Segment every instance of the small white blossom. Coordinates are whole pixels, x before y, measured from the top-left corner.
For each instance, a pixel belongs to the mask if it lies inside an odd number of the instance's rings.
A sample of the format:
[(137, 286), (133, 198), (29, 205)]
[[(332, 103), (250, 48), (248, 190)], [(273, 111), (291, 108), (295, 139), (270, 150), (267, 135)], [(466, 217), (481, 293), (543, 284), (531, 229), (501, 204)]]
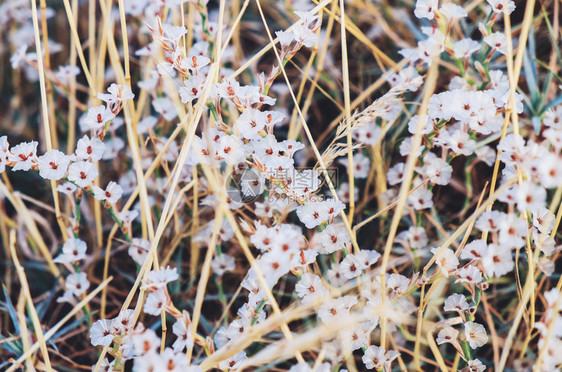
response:
[(51, 150), (46, 153), (38, 158), (38, 167), (40, 176), (46, 179), (58, 180), (64, 177), (70, 163), (70, 158), (59, 150)]
[(80, 187), (84, 187), (89, 186), (98, 175), (98, 171), (94, 164), (89, 162), (83, 161), (73, 163), (69, 166), (68, 173), (68, 179), (73, 182)]
[(465, 330), (465, 336), (471, 348), (475, 349), (484, 345), (488, 342), (488, 337), (485, 330), (484, 326), (480, 324), (472, 322), (467, 322), (464, 324)]

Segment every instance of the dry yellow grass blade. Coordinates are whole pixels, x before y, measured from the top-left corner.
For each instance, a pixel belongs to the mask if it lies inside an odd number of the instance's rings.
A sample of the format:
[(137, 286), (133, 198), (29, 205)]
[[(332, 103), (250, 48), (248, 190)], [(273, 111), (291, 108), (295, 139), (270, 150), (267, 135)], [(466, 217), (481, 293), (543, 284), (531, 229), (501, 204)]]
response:
[[(86, 296), (78, 303), (74, 306), (72, 310), (65, 315), (57, 324), (48, 330), (44, 335), (44, 342), (48, 341), (55, 333), (80, 311), (82, 311), (83, 307), (88, 304), (91, 300), (99, 294), (101, 290), (107, 286), (111, 281), (114, 277), (110, 277), (98, 285), (98, 287)], [(40, 349), (41, 345), (39, 341), (31, 346), (28, 351), (27, 351), (18, 358), (14, 365), (13, 365), (7, 369), (7, 372), (13, 372), (17, 368), (17, 364), (19, 364), (30, 357), (35, 352)]]
[[(371, 50), (380, 68), (385, 71), (384, 63), (389, 67), (395, 67), (396, 63), (389, 57), (383, 52), (372, 42), (369, 39), (344, 13), (343, 16), (345, 18), (345, 22), (340, 24), (344, 25), (345, 29)], [(338, 15), (339, 9), (336, 9), (335, 13), (333, 13), (329, 10), (325, 10), (330, 16), (335, 18), (340, 23), (340, 17)], [(317, 3), (317, 0), (312, 0), (316, 3)]]
[[(343, 90), (344, 96), (344, 104), (345, 108), (344, 113), (344, 120), (349, 119), (351, 115), (350, 100), (350, 92), (349, 73), (347, 48), (346, 31), (347, 25), (344, 4), (344, 0), (340, 0), (341, 28), (341, 39), (342, 61)], [(350, 190), (355, 190), (355, 184), (353, 158), (352, 139), (351, 121), (347, 120), (348, 124), (346, 140), (347, 140), (347, 145), (350, 149), (347, 155), (348, 161), (348, 167), (347, 167), (349, 187)], [(354, 216), (355, 206), (355, 193), (350, 191), (348, 219), (350, 225), (352, 225)]]
[[(398, 201), (389, 230), (382, 258), (381, 269), (381, 285), (385, 289), (385, 275), (392, 247), (405, 205), (408, 193), (413, 176), (414, 168), (418, 160), (417, 152), (421, 145), (422, 133), (421, 128), (418, 128), (414, 135), (409, 155), (404, 170), (404, 174), (398, 196)], [(438, 64), (431, 62), (425, 81), (422, 103), (419, 113), (418, 127), (425, 123), (429, 101), (434, 91), (438, 75)], [(386, 318), (384, 315), (381, 322), (381, 347), (385, 348), (386, 342)], [(386, 300), (386, 291), (383, 291), (383, 305)]]
[(16, 242), (16, 234), (15, 230), (10, 230), (10, 248), (12, 260), (15, 266), (17, 274), (20, 280), (21, 290), (26, 298), (27, 308), (31, 317), (35, 332), (47, 371), (52, 371), (51, 363), (47, 349), (46, 341), (42, 330), (41, 323), (34, 305), (24, 268), (20, 264), (15, 248)]
[[(21, 334), (22, 342), (23, 349), (24, 353), (28, 353), (28, 357), (14, 362), (14, 369), (22, 366), (20, 362), (25, 362), (26, 369), (30, 371), (34, 371), (34, 358), (31, 357), (32, 355), (30, 347), (30, 340), (29, 331), (27, 327), (27, 318), (25, 314), (25, 306), (26, 302), (25, 295), (21, 290), (18, 298), (18, 302), (16, 306), (17, 316)], [(39, 343), (37, 343), (38, 347), (39, 350)]]
[[(302, 109), (302, 113), (306, 117), (309, 110), (312, 104), (312, 99), (317, 87), (321, 92), (318, 82), (324, 70), (324, 66), (328, 50), (329, 42), (335, 20), (334, 17), (329, 17), (328, 24), (325, 29), (325, 37), (322, 44), (322, 48), (318, 54), (316, 66), (316, 72)], [(289, 124), (289, 131), (287, 137), (289, 139), (296, 139), (298, 134), (301, 130), (300, 125), (300, 120), (298, 120), (298, 112), (294, 107)], [(328, 93), (323, 92), (324, 96), (328, 97), (335, 104), (339, 107), (339, 103), (332, 98)], [(305, 73), (303, 77), (303, 81), (302, 85), (304, 90), (304, 78), (308, 78), (308, 73)], [(333, 1), (332, 6), (332, 10), (337, 6), (337, 1)], [(316, 45), (314, 51), (316, 54)], [(298, 101), (300, 102), (300, 97), (298, 97)], [(310, 60), (312, 62), (312, 54)], [(319, 28), (318, 33), (319, 33), (321, 28)]]
[(18, 195), (19, 193), (14, 193), (10, 191), (2, 181), (0, 181), (0, 193), (7, 198), (19, 215), (24, 224), (46, 261), (50, 272), (52, 273), (54, 277), (58, 278), (62, 284), (63, 280), (60, 276), (60, 271), (54, 263), (50, 252), (34, 220), (26, 206)]
[[(207, 251), (201, 271), (194, 304), (192, 319), (192, 335), (193, 337), (199, 323), (204, 297), (206, 292), (206, 288), (211, 272), (211, 263), (216, 250), (217, 238), (222, 227), (223, 213), (222, 209), (220, 206), (216, 211), (214, 224), (210, 239), (207, 247)], [(187, 353), (188, 359), (191, 360), (192, 350), (193, 352), (193, 346), (187, 349)]]
[(87, 81), (90, 88), (93, 92), (93, 96), (97, 94), (95, 87), (94, 81), (91, 75), (83, 52), (82, 47), (76, 26), (76, 22), (74, 21), (73, 12), (69, 2), (69, 0), (63, 0), (64, 6), (71, 31), (71, 36), (75, 41), (75, 45), (81, 64), (84, 73)]
[[(273, 42), (263, 47), (260, 51), (256, 53), (247, 61), (233, 73), (228, 77), (233, 79), (239, 75), (271, 49), (280, 41), (276, 37)], [(335, 0), (324, 0), (310, 11), (314, 14), (318, 13), (321, 9), (325, 8), (330, 2)], [(300, 24), (303, 22), (300, 20), (286, 30), (290, 31), (289, 30)]]
[[(49, 113), (50, 113), (47, 101), (47, 92), (45, 80), (45, 69), (43, 63), (43, 58), (37, 57), (37, 63), (39, 75), (40, 90), (42, 109), (42, 118), (45, 135), (47, 152), (53, 149), (53, 138), (56, 138), (56, 131), (52, 131), (54, 128), (54, 123), (52, 122), (54, 114), (50, 117)], [(39, 31), (38, 18), (36, 2), (32, 0), (32, 20), (34, 33), (35, 45), (38, 56), (43, 56)], [(56, 217), (63, 237), (67, 237), (66, 229), (61, 216), (59, 199), (55, 181), (51, 180), (50, 182), (56, 213)], [(48, 49), (45, 52), (45, 58), (48, 58)]]
[(427, 341), (434, 356), (438, 364), (441, 371), (444, 372), (449, 372), (449, 370), (446, 365), (440, 352), (433, 338), (433, 336), (432, 332), (427, 332), (426, 337)]

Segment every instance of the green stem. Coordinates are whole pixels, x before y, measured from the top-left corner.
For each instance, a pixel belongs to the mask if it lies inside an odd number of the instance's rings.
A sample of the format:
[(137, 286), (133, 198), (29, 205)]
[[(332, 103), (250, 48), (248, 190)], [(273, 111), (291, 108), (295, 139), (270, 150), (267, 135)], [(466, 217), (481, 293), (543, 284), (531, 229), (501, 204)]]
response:
[(256, 314), (256, 316), (254, 316), (251, 322), (252, 327), (257, 321), (259, 317), (259, 314), (263, 309), (265, 305), (265, 300), (262, 300), (258, 305), (255, 312)]
[(461, 344), (461, 346), (465, 355), (466, 360), (468, 361), (472, 359), (471, 352), (470, 348), (467, 341), (462, 341)]

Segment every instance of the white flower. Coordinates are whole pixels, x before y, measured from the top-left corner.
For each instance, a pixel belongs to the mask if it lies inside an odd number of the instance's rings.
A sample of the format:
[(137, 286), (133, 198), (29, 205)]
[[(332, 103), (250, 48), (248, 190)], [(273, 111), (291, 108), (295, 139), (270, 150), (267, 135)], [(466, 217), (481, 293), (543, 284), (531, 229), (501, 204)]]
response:
[(311, 169), (306, 169), (299, 172), (294, 173), (293, 181), (290, 185), (290, 189), (298, 196), (307, 196), (316, 191), (319, 187), (321, 183), (319, 176), (319, 172)]
[(416, 3), (414, 13), (416, 17), (420, 19), (422, 18), (426, 18), (430, 20), (434, 19), (434, 13), (437, 9), (438, 5), (438, 0), (417, 0)]
[(346, 283), (348, 281), (347, 280), (343, 275), (341, 271), (340, 266), (339, 264), (332, 264), (330, 269), (327, 271), (326, 276), (328, 282), (334, 286), (339, 287)]
[(318, 312), (318, 316), (323, 323), (328, 324), (339, 319), (341, 319), (349, 314), (350, 308), (357, 303), (356, 297), (352, 296), (343, 296), (345, 297), (333, 298), (327, 299), (325, 303), (319, 308)]
[(210, 65), (210, 59), (203, 55), (194, 55), (190, 49), (190, 57), (183, 59), (182, 64), (182, 68), (190, 69), (193, 75), (197, 75), (199, 71), (206, 66)]
[(295, 40), (294, 35), (292, 32), (288, 31), (276, 31), (275, 33), (277, 38), (279, 39), (280, 44), (282, 48), (286, 48), (290, 47), (294, 40)]
[(463, 247), (460, 256), (461, 259), (480, 260), (484, 254), (485, 250), (487, 249), (487, 245), (485, 241), (479, 239), (475, 240)]
[(128, 254), (132, 257), (134, 261), (140, 265), (142, 265), (147, 255), (150, 250), (151, 245), (149, 241), (145, 239), (139, 238), (133, 238), (132, 243), (128, 250)]
[(427, 177), (430, 178), (430, 182), (435, 184), (442, 185), (447, 185), (450, 181), (453, 169), (446, 161), (438, 157), (432, 152), (428, 152), (424, 158), (424, 165), (421, 169), (417, 168), (415, 169)]
[[(337, 189), (337, 193), (340, 200), (344, 203), (348, 204), (350, 199), (350, 186), (348, 182), (343, 182), (342, 184), (341, 182), (339, 189)], [(359, 193), (358, 194), (358, 189), (355, 185), (354, 190), (355, 201), (356, 200), (357, 200)]]
[(551, 127), (556, 129), (560, 129), (562, 126), (562, 105), (559, 105), (555, 107), (550, 109), (545, 112), (543, 120), (543, 124), (548, 127)]
[(146, 116), (137, 123), (137, 134), (142, 134), (149, 133), (155, 126), (158, 122), (158, 119), (154, 116)]
[(455, 329), (453, 327), (447, 326), (439, 331), (436, 341), (438, 345), (441, 345), (445, 343), (450, 343), (456, 347), (454, 348), (456, 348), (460, 349), (460, 345), (457, 339), (459, 332)]
[(134, 95), (131, 90), (127, 85), (118, 85), (113, 82), (107, 90), (109, 93), (106, 94), (102, 93), (98, 93), (98, 98), (103, 101), (109, 104), (120, 102), (134, 98)]
[[(402, 156), (408, 156), (413, 153), (412, 146), (413, 137), (406, 137), (408, 138), (404, 139), (400, 145), (399, 149), (401, 157)], [(422, 153), (426, 146), (422, 145), (418, 148), (416, 155), (417, 156), (421, 156)]]
[[(459, 263), (458, 259), (453, 251), (449, 249), (445, 249), (436, 259), (437, 264), (441, 270), (442, 274), (446, 277), (448, 277), (450, 272), (456, 269)], [(435, 254), (439, 251), (435, 247), (431, 252)]]
[(494, 232), (499, 230), (501, 226), (502, 221), (503, 221), (508, 217), (505, 213), (497, 211), (486, 211), (478, 218), (475, 224), (476, 228), (482, 231)]
[(506, 53), (506, 39), (505, 35), (501, 32), (495, 32), (485, 37), (484, 38), (485, 43), (487, 44), (494, 49), (505, 55)]
[(476, 41), (468, 38), (457, 41), (453, 44), (453, 48), (454, 54), (456, 58), (467, 58), (480, 49), (480, 44)]
[(69, 166), (68, 171), (68, 179), (73, 182), (80, 187), (84, 187), (89, 186), (98, 175), (98, 171), (94, 164), (89, 162), (83, 161), (73, 163)]
[(220, 255), (216, 255), (211, 263), (211, 267), (217, 276), (222, 276), (225, 272), (229, 271), (233, 271), (235, 268), (235, 261), (234, 257), (224, 253)]
[(92, 345), (97, 346), (105, 346), (110, 345), (112, 341), (114, 336), (111, 332), (112, 320), (106, 319), (100, 319), (93, 324), (90, 332), (90, 336)]
[(455, 311), (460, 313), (469, 309), (469, 305), (466, 299), (463, 295), (459, 294), (453, 294), (446, 299), (444, 303), (444, 311)]
[[(419, 119), (419, 115), (415, 115), (413, 116), (412, 116), (408, 123), (408, 130), (411, 134), (415, 134), (419, 130), (421, 134), (425, 135), (430, 133), (433, 129), (433, 124), (429, 117), (427, 116), (426, 115), (425, 122), (420, 126)], [(418, 128), (419, 125), (420, 127)]]
[(492, 147), (488, 146), (483, 146), (475, 149), (475, 153), (478, 159), (480, 160), (490, 167), (493, 165), (496, 159), (496, 152)]
[(54, 259), (54, 262), (59, 263), (69, 263), (81, 260), (85, 258), (86, 254), (87, 246), (85, 242), (79, 239), (75, 238), (69, 238), (64, 244), (62, 249), (62, 253)]
[(173, 349), (168, 347), (160, 354), (161, 362), (162, 367), (158, 366), (154, 366), (153, 371), (159, 371), (182, 372), (194, 372), (198, 369), (193, 369), (188, 366), (189, 361), (185, 353), (177, 352)]
[(43, 155), (38, 158), (38, 167), (40, 176), (46, 179), (58, 180), (63, 178), (68, 168), (70, 162), (70, 158), (66, 155), (60, 151), (55, 149), (49, 151)]
[(403, 162), (399, 162), (389, 169), (387, 173), (387, 182), (391, 185), (396, 185), (402, 182), (403, 177), (404, 175), (404, 171), (405, 165)]
[(443, 42), (444, 38), (442, 33), (436, 28), (434, 35), (427, 35), (431, 37), (424, 40), (418, 42), (417, 52), (419, 55), (419, 57), (423, 62), (428, 63), (430, 62), (432, 57), (435, 57), (441, 54), (444, 50), (444, 46)]
[(302, 223), (309, 229), (315, 228), (317, 226), (327, 220), (329, 216), (323, 201), (309, 201), (304, 205), (300, 205), (297, 209), (297, 215)]
[(511, 249), (503, 246), (499, 246), (494, 244), (490, 244), (484, 255), (482, 259), (482, 263), (486, 271), (489, 276), (499, 277), (506, 274), (511, 271), (514, 267), (514, 263), (512, 259)]
[(538, 165), (540, 183), (547, 188), (554, 188), (562, 183), (562, 160), (557, 154), (548, 153), (535, 160)]
[[(423, 79), (414, 67), (410, 66), (402, 69), (397, 73), (387, 73), (387, 80), (394, 90), (400, 91), (404, 91), (408, 90), (413, 92), (417, 91), (419, 87), (423, 84)], [(373, 122), (370, 123), (371, 127), (376, 129), (379, 136), (382, 134), (382, 130)], [(378, 142), (379, 137), (374, 138), (376, 139), (366, 143), (376, 145)], [(385, 110), (389, 110), (389, 107), (386, 107)]]
[(112, 326), (112, 334), (125, 334), (131, 331), (133, 326), (134, 320), (134, 315), (135, 311), (132, 309), (127, 309), (126, 311), (120, 312), (118, 316), (113, 319)]
[(159, 316), (164, 308), (169, 303), (170, 299), (166, 291), (161, 289), (149, 293), (145, 301), (143, 309), (144, 312), (155, 316)]
[(484, 326), (480, 324), (472, 322), (464, 322), (465, 332), (465, 336), (471, 348), (475, 349), (484, 345), (487, 343), (488, 339)]
[(379, 141), (383, 133), (381, 128), (377, 125), (375, 121), (373, 121), (358, 127), (352, 134), (354, 139), (359, 142), (370, 145), (376, 145)]
[(487, 2), (491, 5), (494, 12), (495, 13), (503, 14), (504, 13), (509, 15), (510, 14), (514, 11), (516, 6), (514, 2), (510, 0), (487, 0)]
[(8, 155), (8, 160), (15, 163), (11, 171), (21, 170), (26, 171), (30, 170), (32, 166), (36, 163), (37, 159), (36, 154), (38, 142), (34, 141), (29, 142), (23, 142), (11, 148), (10, 152)]
[(304, 273), (298, 283), (295, 286), (295, 290), (297, 294), (302, 300), (304, 302), (314, 301), (317, 298), (321, 298), (328, 295), (329, 293), (328, 289), (324, 287), (321, 279), (319, 276), (308, 273)]
[(367, 267), (352, 254), (347, 254), (347, 255), (340, 264), (341, 271), (346, 278), (351, 279), (360, 275)]
[(537, 228), (541, 233), (548, 234), (551, 232), (554, 227), (555, 223), (555, 215), (546, 208), (542, 208), (539, 210), (537, 210), (532, 213), (533, 219), (533, 226)]
[(527, 222), (523, 219), (517, 216), (513, 212), (507, 216), (508, 217), (500, 222), (499, 243), (504, 246), (511, 248), (520, 248), (525, 245), (525, 241), (524, 237), (527, 236), (528, 229)]
[(89, 287), (91, 283), (87, 279), (86, 273), (72, 273), (67, 276), (65, 283), (66, 290), (70, 292), (74, 296), (78, 297), (84, 293)]
[(172, 100), (166, 97), (162, 97), (151, 100), (155, 111), (161, 115), (165, 120), (170, 121), (174, 120), (177, 116), (177, 113), (172, 101)]
[(445, 3), (439, 8), (439, 12), (446, 18), (450, 21), (452, 21), (456, 19), (465, 17), (467, 16), (467, 12), (462, 7), (452, 3)]
[[(433, 198), (432, 192), (428, 190), (426, 186), (420, 186), (420, 187), (411, 192), (407, 199), (409, 205), (416, 210), (421, 210), (433, 207), (433, 202), (432, 198)], [(414, 187), (418, 186), (420, 182), (419, 179), (414, 181)]]
[(219, 365), (219, 369), (224, 370), (235, 370), (239, 367), (240, 363), (246, 360), (247, 359), (246, 352), (242, 351), (229, 358), (220, 362)]
[(351, 329), (345, 329), (340, 333), (342, 341), (346, 343), (348, 339), (351, 343), (351, 350), (356, 350), (360, 349), (369, 345), (370, 337), (371, 333), (377, 325), (379, 321), (371, 321), (363, 322)]
[(119, 217), (122, 221), (125, 224), (129, 224), (138, 217), (139, 213), (139, 211), (137, 210), (133, 210), (129, 211), (121, 211), (123, 212), (119, 213)]
[(257, 139), (262, 136), (266, 134), (265, 130), (266, 120), (265, 113), (257, 109), (252, 108), (248, 108), (242, 113), (236, 121), (236, 126), (241, 136), (248, 139)]
[(384, 348), (372, 345), (367, 348), (362, 359), (367, 369), (372, 369), (374, 368), (378, 370), (385, 368), (385, 370), (390, 370), (390, 365), (392, 361), (398, 357), (401, 354), (392, 350), (386, 351)]
[(75, 153), (78, 160), (89, 160), (93, 162), (99, 161), (102, 157), (105, 149), (105, 146), (103, 142), (97, 138), (90, 139), (86, 134), (77, 142), (77, 147)]
[(74, 191), (76, 191), (77, 187), (73, 184), (69, 182), (64, 182), (66, 183), (59, 184), (57, 187), (57, 191), (71, 196), (73, 195)]
[[(358, 152), (353, 155), (352, 163), (353, 169), (353, 174), (354, 178), (360, 179), (367, 178), (370, 170), (370, 162), (369, 158)], [(347, 156), (346, 158), (342, 158), (337, 161), (343, 165), (348, 166), (348, 161)]]
[(22, 62), (25, 62), (26, 57), (27, 45), (20, 45), (19, 49), (13, 54), (10, 58), (11, 65), (14, 70), (18, 69), (22, 64)]
[(104, 358), (100, 365), (99, 371), (102, 372), (113, 372), (113, 368), (115, 364), (115, 360), (114, 359), (111, 363), (107, 358)]
[(545, 207), (546, 201), (546, 190), (542, 187), (536, 184), (531, 181), (525, 181), (517, 187), (516, 196), (517, 208), (520, 212), (524, 212), (528, 210), (532, 212), (535, 211), (540, 210)]
[(408, 229), (407, 234), (408, 241), (410, 244), (411, 248), (415, 249), (419, 249), (423, 248), (428, 244), (428, 240), (426, 232), (423, 227), (418, 227), (412, 226)]
[[(486, 366), (479, 360), (477, 359), (472, 360), (468, 361), (467, 365), (468, 371), (465, 371), (468, 372), (484, 372), (482, 371), (486, 370)], [(464, 372), (464, 368), (462, 371)]]
[(180, 96), (182, 103), (187, 103), (191, 102), (199, 97), (201, 93), (201, 82), (199, 78), (195, 76), (193, 76), (188, 79), (184, 81), (184, 86), (179, 87)]
[(483, 280), (482, 279), (482, 275), (481, 270), (474, 266), (469, 266), (459, 269), (457, 272), (458, 280), (457, 278), (455, 282), (465, 282), (473, 285), (478, 283)]
[(137, 334), (133, 334), (131, 338), (134, 346), (135, 351), (140, 355), (149, 354), (154, 351), (159, 347), (161, 343), (161, 339), (157, 336), (154, 330), (150, 329), (145, 329), (143, 333)]
[(99, 130), (105, 127), (107, 123), (115, 118), (114, 114), (108, 107), (101, 105), (96, 107), (90, 108), (87, 113), (83, 120), (82, 119), (81, 124), (85, 125), (88, 129), (95, 130)]
[(401, 297), (407, 290), (410, 284), (410, 282), (408, 278), (400, 274), (392, 273), (394, 274), (387, 274), (385, 282), (387, 290), (391, 292), (392, 297)]
[(186, 347), (189, 348), (193, 346), (193, 340), (191, 336), (191, 324), (189, 320), (189, 315), (184, 310), (183, 316), (176, 321), (173, 326), (173, 332), (177, 337), (176, 341), (172, 345), (173, 349), (177, 352), (182, 352)]
[(257, 262), (265, 277), (266, 281), (270, 287), (273, 287), (277, 282), (279, 278), (289, 272), (291, 268), (290, 261), (290, 255), (280, 254), (276, 252), (267, 252), (260, 257)]
[(319, 235), (322, 248), (318, 250), (319, 253), (328, 254), (332, 253), (345, 247), (349, 244), (351, 240), (347, 231), (345, 227), (333, 224), (329, 224)]
[(167, 283), (177, 280), (179, 276), (176, 269), (168, 266), (165, 268), (161, 268), (160, 270), (154, 271), (149, 272), (147, 276), (143, 281), (143, 286), (151, 289), (152, 290), (157, 290), (163, 288), (165, 288)]
[(471, 155), (474, 151), (476, 143), (474, 140), (470, 139), (469, 134), (466, 132), (461, 130), (457, 130), (448, 136), (448, 145), (453, 152), (467, 156)]
[(3, 135), (5, 136), (0, 136), (0, 173), (4, 172), (7, 160), (8, 159), (9, 145), (7, 138), (7, 136)]
[(94, 187), (94, 195), (96, 199), (100, 201), (104, 200), (108, 203), (112, 204), (116, 204), (123, 194), (123, 190), (120, 185), (112, 181), (110, 181), (104, 190), (98, 187)]
[(298, 25), (293, 27), (292, 31), (295, 39), (298, 43), (305, 46), (309, 48), (316, 44), (318, 38), (315, 32), (313, 31), (305, 25)]

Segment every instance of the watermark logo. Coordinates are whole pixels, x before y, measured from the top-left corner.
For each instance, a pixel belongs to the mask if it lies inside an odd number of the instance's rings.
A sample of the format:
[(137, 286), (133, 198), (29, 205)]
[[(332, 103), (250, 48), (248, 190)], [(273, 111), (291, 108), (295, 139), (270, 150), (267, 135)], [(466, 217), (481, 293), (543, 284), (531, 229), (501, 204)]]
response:
[(235, 202), (242, 203), (252, 203), (262, 196), (266, 188), (268, 180), (274, 179), (284, 187), (276, 187), (269, 183), (270, 193), (267, 199), (271, 204), (281, 197), (275, 191), (284, 193), (283, 198), (296, 198), (305, 196), (309, 199), (322, 200), (325, 198), (319, 193), (323, 186), (327, 186), (326, 175), (330, 179), (335, 188), (338, 186), (338, 167), (327, 168), (325, 172), (320, 169), (306, 168), (295, 168), (271, 171), (265, 176), (254, 168), (247, 169), (231, 174), (226, 180), (226, 187), (229, 198)]
[(265, 189), (265, 178), (256, 170), (252, 168), (243, 170), (241, 174), (237, 175), (230, 174), (226, 181), (227, 193), (231, 200), (241, 203), (251, 203), (258, 199), (263, 193)]

